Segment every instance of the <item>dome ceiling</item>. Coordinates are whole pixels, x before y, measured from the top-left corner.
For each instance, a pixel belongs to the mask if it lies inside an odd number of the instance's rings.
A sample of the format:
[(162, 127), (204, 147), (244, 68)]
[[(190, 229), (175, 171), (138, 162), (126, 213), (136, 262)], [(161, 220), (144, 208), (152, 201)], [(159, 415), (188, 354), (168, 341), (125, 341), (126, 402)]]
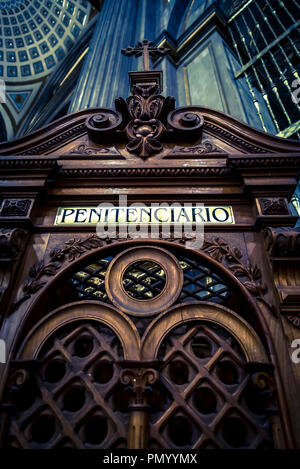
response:
[(21, 118), (35, 99), (45, 79), (62, 59), (66, 56), (89, 21), (93, 7), (87, 0), (0, 0), (0, 79), (5, 81), (7, 102), (2, 107), (2, 113), (7, 124), (8, 138), (13, 136)]

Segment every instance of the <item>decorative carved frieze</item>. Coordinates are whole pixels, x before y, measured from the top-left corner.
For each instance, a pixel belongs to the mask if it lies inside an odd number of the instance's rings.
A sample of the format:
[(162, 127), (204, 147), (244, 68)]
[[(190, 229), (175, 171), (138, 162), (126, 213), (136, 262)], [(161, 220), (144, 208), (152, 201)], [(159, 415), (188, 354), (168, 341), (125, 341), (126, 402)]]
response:
[(260, 207), (262, 215), (289, 215), (290, 213), (287, 203), (286, 199), (284, 198), (278, 198), (272, 197), (274, 198), (259, 198), (258, 200)]
[(177, 156), (183, 154), (184, 156), (204, 154), (217, 153), (224, 153), (226, 152), (213, 143), (208, 141), (204, 141), (203, 143), (198, 145), (192, 146), (179, 146), (175, 145), (171, 151), (167, 154), (165, 158), (167, 158), (170, 156), (175, 155)]
[(267, 228), (264, 233), (265, 243), (266, 248), (269, 256), (274, 257), (295, 257), (295, 259), (300, 257), (300, 228), (281, 227), (279, 228)]
[(32, 201), (32, 199), (4, 199), (0, 212), (0, 216), (7, 217), (26, 217), (28, 214)]
[(35, 146), (25, 151), (21, 151), (15, 154), (20, 155), (39, 155), (50, 151), (62, 143), (66, 143), (72, 138), (77, 137), (83, 134), (86, 128), (85, 123), (82, 123), (58, 135), (51, 138), (45, 142)]
[(248, 153), (265, 153), (268, 151), (251, 143), (250, 143), (245, 140), (234, 135), (230, 132), (225, 129), (218, 126), (210, 122), (205, 121), (204, 129), (207, 129), (211, 131), (213, 135), (219, 136), (235, 146), (244, 150)]
[(46, 280), (42, 280), (43, 277), (50, 277), (55, 275), (63, 262), (66, 260), (71, 262), (80, 257), (85, 252), (102, 246), (104, 244), (96, 234), (83, 239), (71, 239), (65, 242), (63, 246), (59, 246), (50, 252), (50, 259), (47, 261), (44, 259), (34, 264), (31, 268), (29, 272), (28, 278), (25, 282), (22, 289), (24, 294), (13, 306), (13, 310), (15, 310), (25, 301), (31, 297), (31, 295), (40, 290), (47, 282)]
[(57, 166), (57, 158), (50, 158), (46, 156), (42, 157), (35, 157), (35, 156), (23, 158), (19, 156), (13, 157), (15, 156), (10, 156), (6, 157), (1, 157), (0, 162), (0, 170), (50, 170)]
[(226, 262), (229, 268), (236, 277), (241, 278), (241, 281), (244, 286), (255, 298), (263, 303), (274, 313), (272, 306), (265, 300), (264, 296), (267, 291), (267, 287), (262, 280), (261, 270), (255, 265), (253, 266), (249, 261), (245, 266), (242, 260), (242, 252), (237, 248), (231, 248), (227, 242), (218, 237), (211, 240), (206, 240), (203, 245), (202, 250), (221, 263)]
[(118, 150), (114, 147), (108, 147), (108, 148), (101, 146), (96, 147), (92, 147), (86, 144), (87, 143), (82, 143), (71, 149), (70, 152), (71, 155), (110, 155), (114, 156), (120, 154)]
[[(44, 278), (53, 276), (57, 273), (64, 261), (72, 262), (87, 251), (96, 249), (104, 245), (104, 243), (119, 242), (118, 238), (114, 240), (108, 239), (105, 241), (99, 239), (97, 235), (92, 235), (85, 239), (73, 239), (66, 241), (62, 247), (58, 246), (50, 252), (48, 262), (44, 259), (33, 265), (29, 272), (28, 278), (25, 282), (22, 289), (24, 294), (13, 306), (13, 310), (16, 310), (20, 305), (43, 287), (48, 282)], [(203, 245), (202, 250), (220, 263), (225, 263), (235, 276), (240, 278), (245, 288), (258, 300), (263, 303), (274, 313), (273, 308), (266, 300), (264, 296), (267, 291), (267, 286), (263, 283), (261, 271), (257, 266), (253, 266), (249, 261), (245, 266), (242, 260), (242, 254), (238, 248), (231, 248), (225, 241), (220, 238), (216, 238), (212, 240), (206, 240)], [(183, 244), (191, 239), (175, 239), (173, 235), (168, 241)]]
[[(271, 155), (259, 156), (242, 156), (228, 155), (228, 163), (230, 167), (235, 168), (241, 169), (256, 168), (262, 168), (266, 167), (271, 168), (296, 168), (300, 167), (300, 157), (296, 155), (295, 156), (281, 155), (269, 154)], [(252, 153), (259, 153), (256, 151)]]
[(128, 168), (61, 168), (59, 171), (59, 175), (66, 177), (82, 178), (91, 177), (101, 177), (114, 178), (118, 177), (122, 178), (137, 177), (143, 178), (152, 177), (210, 177), (226, 176), (232, 173), (232, 169), (225, 167), (155, 167), (151, 168), (147, 167), (139, 168)]

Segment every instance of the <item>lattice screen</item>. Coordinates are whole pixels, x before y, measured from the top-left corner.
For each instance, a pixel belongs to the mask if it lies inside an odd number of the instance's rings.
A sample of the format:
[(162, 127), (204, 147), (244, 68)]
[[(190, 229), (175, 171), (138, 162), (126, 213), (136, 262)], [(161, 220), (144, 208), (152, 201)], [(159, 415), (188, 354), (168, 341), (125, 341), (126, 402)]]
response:
[(17, 398), (17, 414), (13, 417), (6, 443), (6, 447), (27, 448), (107, 448), (126, 447), (126, 425), (128, 418), (128, 408), (122, 408), (123, 412), (115, 411), (118, 405), (119, 387), (119, 366), (115, 363), (123, 357), (121, 345), (112, 330), (105, 326), (95, 322), (75, 323), (60, 330), (47, 342), (39, 356), (38, 370)]
[(252, 384), (250, 375), (245, 371), (245, 360), (236, 342), (224, 329), (213, 325), (192, 323), (178, 327), (165, 340), (161, 346), (159, 358), (164, 362), (161, 372), (161, 381), (153, 397), (156, 412), (151, 415), (151, 447), (156, 448), (269, 448), (273, 446), (268, 417), (262, 397)]

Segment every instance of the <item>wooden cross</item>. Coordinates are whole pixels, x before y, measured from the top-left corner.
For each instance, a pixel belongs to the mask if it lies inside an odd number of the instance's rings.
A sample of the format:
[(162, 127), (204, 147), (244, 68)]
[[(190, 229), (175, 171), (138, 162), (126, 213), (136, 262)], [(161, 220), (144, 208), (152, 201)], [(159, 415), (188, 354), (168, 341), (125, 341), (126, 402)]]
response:
[(144, 39), (143, 41), (138, 43), (135, 47), (127, 47), (127, 49), (122, 49), (121, 53), (127, 56), (131, 56), (133, 55), (137, 57), (143, 56), (143, 71), (150, 71), (150, 62), (149, 57), (154, 58), (158, 56), (163, 56), (170, 50), (164, 47), (155, 47), (152, 41)]

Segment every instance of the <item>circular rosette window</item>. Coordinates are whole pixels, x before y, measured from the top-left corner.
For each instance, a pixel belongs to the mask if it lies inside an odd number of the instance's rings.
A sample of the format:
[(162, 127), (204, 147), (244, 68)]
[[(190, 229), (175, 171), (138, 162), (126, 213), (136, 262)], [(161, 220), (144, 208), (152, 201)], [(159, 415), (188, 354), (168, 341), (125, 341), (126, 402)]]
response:
[(173, 304), (179, 296), (182, 289), (183, 281), (183, 273), (180, 265), (176, 258), (170, 253), (162, 248), (139, 246), (127, 250), (119, 254), (111, 263), (106, 274), (105, 283), (107, 293), (112, 303), (125, 313), (137, 316), (149, 316), (165, 310)]

